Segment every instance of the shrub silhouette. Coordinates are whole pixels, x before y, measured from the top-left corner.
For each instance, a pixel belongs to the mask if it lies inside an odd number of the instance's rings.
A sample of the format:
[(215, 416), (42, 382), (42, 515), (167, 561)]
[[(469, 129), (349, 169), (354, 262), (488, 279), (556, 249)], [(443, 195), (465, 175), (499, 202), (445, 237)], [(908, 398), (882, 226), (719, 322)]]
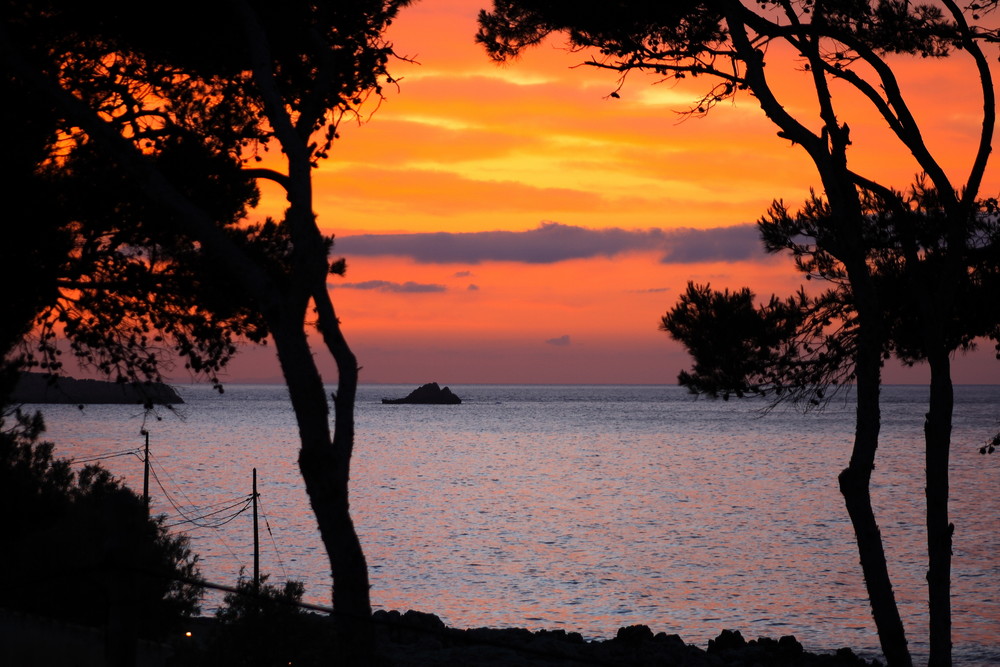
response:
[(198, 611), (200, 587), (174, 580), (179, 577), (189, 581), (198, 579), (197, 561), (183, 536), (171, 536), (163, 524), (163, 517), (148, 517), (143, 499), (99, 465), (88, 465), (76, 474), (67, 460), (53, 457), (53, 444), (38, 440), (45, 426), (40, 415), (28, 416), (14, 410), (0, 418), (0, 502), (12, 511), (7, 518), (5, 548), (0, 551), (0, 606), (91, 626), (105, 626), (112, 617), (126, 618), (130, 628), (143, 637), (160, 638)]
[(332, 655), (338, 655), (334, 624), (329, 616), (307, 612), (299, 606), (305, 588), (301, 582), (289, 581), (282, 586), (268, 584), (265, 574), (257, 585), (251, 579), (241, 578), (235, 592), (226, 593), (224, 606), (216, 612), (217, 624), (208, 640), (201, 664), (217, 667), (247, 667), (257, 665), (328, 665)]

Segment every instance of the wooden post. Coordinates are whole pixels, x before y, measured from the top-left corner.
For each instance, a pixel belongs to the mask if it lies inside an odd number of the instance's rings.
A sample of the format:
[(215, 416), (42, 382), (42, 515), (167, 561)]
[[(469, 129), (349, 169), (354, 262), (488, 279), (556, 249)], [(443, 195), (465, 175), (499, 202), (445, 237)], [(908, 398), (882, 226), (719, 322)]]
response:
[(149, 474), (150, 470), (149, 453), (149, 432), (143, 428), (142, 432), (145, 437), (144, 458), (144, 470), (143, 493), (143, 500), (148, 516), (150, 503), (149, 496)]
[(253, 507), (253, 532), (254, 554), (254, 573), (253, 580), (255, 589), (259, 589), (260, 582), (259, 563), (259, 541), (257, 500), (258, 496), (257, 487), (257, 469), (253, 467), (253, 487), (252, 491)]

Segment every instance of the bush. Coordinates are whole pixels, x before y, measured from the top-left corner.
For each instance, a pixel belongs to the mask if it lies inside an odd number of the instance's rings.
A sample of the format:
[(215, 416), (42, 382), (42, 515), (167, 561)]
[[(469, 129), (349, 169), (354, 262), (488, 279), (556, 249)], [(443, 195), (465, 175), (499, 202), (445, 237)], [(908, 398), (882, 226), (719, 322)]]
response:
[(39, 441), (45, 426), (40, 415), (27, 416), (16, 410), (0, 414), (0, 503), (12, 511), (7, 520), (5, 546), (0, 552), (0, 606), (91, 626), (104, 626), (113, 618), (127, 623), (141, 637), (160, 639), (197, 611), (201, 588), (189, 582), (198, 580), (197, 557), (190, 552), (187, 537), (169, 535), (161, 517), (149, 517), (143, 499), (99, 465), (88, 465), (75, 475), (68, 461), (54, 458), (52, 443)]
[(304, 667), (315, 665), (329, 665), (332, 658), (338, 654), (333, 623), (329, 616), (306, 612), (299, 606), (304, 590), (302, 582), (287, 581), (282, 587), (268, 584), (264, 575), (259, 586), (249, 579), (241, 578), (236, 591), (225, 596), (225, 606), (216, 612), (217, 623), (203, 658), (203, 664), (215, 667), (258, 667), (294, 665)]

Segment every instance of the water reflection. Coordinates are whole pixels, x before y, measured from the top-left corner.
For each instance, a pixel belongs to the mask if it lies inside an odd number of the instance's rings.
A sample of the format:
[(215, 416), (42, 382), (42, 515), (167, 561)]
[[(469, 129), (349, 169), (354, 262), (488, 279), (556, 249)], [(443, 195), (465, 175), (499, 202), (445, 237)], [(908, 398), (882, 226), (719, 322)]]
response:
[[(702, 643), (725, 627), (740, 629), (746, 636), (794, 633), (809, 647), (876, 649), (852, 533), (835, 481), (849, 454), (853, 424), (849, 405), (806, 416), (778, 413), (759, 420), (752, 403), (697, 401), (675, 388), (455, 387), (465, 401), (462, 406), (382, 406), (380, 396), (405, 392), (406, 388), (366, 387), (360, 395), (352, 507), (372, 569), (373, 601), (381, 608), (433, 610), (454, 626), (504, 625), (561, 628), (606, 638), (622, 625), (641, 623)], [(203, 386), (189, 389), (184, 421), (171, 416), (150, 425), (154, 450), (169, 481), (195, 504), (205, 505), (248, 491), (251, 467), (259, 468), (262, 496), (278, 550), (265, 541), (265, 569), (306, 581), (309, 601), (329, 604), (328, 568), (296, 467), (296, 431), (281, 388), (233, 387), (221, 398)], [(986, 502), (1000, 486), (1000, 464), (979, 457), (976, 444), (994, 424), (998, 390), (959, 389), (952, 484), (956, 522), (954, 579), (956, 655), (991, 646), (1000, 611), (995, 581), (1000, 580), (999, 508)], [(908, 388), (887, 389), (882, 448), (873, 486), (895, 586), (915, 651), (925, 633), (921, 391)], [(135, 445), (141, 418), (118, 406), (91, 406), (81, 413), (67, 405), (45, 408), (58, 454), (81, 456)], [(235, 522), (214, 533), (191, 532), (208, 578), (229, 584), (251, 559), (248, 528)], [(141, 468), (117, 459), (114, 472), (141, 486)], [(154, 512), (171, 510), (154, 488)]]

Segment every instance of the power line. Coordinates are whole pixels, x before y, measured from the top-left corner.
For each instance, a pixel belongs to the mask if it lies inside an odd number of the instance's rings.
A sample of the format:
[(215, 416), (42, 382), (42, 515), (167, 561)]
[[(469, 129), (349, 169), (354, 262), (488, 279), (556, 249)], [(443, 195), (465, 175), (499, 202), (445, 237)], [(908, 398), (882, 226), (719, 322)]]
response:
[(260, 504), (260, 508), (264, 518), (265, 524), (277, 557), (282, 574), (285, 580), (288, 581), (288, 575), (284, 566), (283, 561), (268, 520), (267, 514), (264, 510), (262, 502), (262, 497), (258, 493), (258, 500)]
[[(233, 520), (237, 516), (247, 510), (252, 501), (252, 498), (244, 497), (235, 502), (230, 504), (223, 508), (194, 517), (186, 517), (184, 520), (163, 526), (169, 528), (187, 523), (191, 523), (194, 527), (203, 528), (216, 528), (226, 524)], [(242, 504), (240, 509), (231, 515), (217, 520), (211, 523), (200, 523), (203, 519), (223, 513)]]
[(224, 505), (238, 504), (247, 498), (249, 496), (240, 496), (240, 497), (227, 500), (223, 500), (215, 503), (204, 506), (201, 509), (201, 511), (212, 509)]
[(139, 449), (130, 449), (128, 450), (121, 450), (116, 452), (112, 452), (81, 458), (71, 458), (70, 462), (74, 464), (87, 463), (109, 459), (119, 457), (132, 455), (139, 456)]
[(150, 462), (150, 470), (157, 484), (164, 496), (177, 513), (183, 517), (188, 518), (186, 513), (180, 507), (163, 485), (156, 470)]
[[(151, 465), (150, 469), (157, 484), (176, 512), (182, 516), (184, 520), (171, 525), (179, 525), (185, 523), (190, 523), (197, 527), (204, 528), (216, 528), (228, 523), (241, 513), (247, 509), (252, 502), (252, 498), (243, 498), (236, 502), (224, 508), (198, 516), (190, 516), (182, 510), (174, 500), (167, 492), (163, 486), (154, 468)], [(207, 523), (203, 524), (198, 522), (203, 518), (224, 512), (240, 504), (244, 504), (242, 508), (232, 515), (213, 523)]]
[[(150, 452), (150, 468), (153, 469), (152, 460), (157, 458), (157, 465), (164, 474), (174, 486), (178, 488), (178, 492), (187, 502), (188, 506), (196, 511), (197, 507), (184, 492), (182, 487), (172, 476), (166, 466), (162, 465), (152, 450)], [(185, 513), (174, 504), (173, 500), (168, 498), (177, 511), (183, 515)], [(161, 483), (160, 487), (166, 495), (166, 492)]]
[[(152, 458), (157, 458), (156, 464), (172, 483), (176, 485), (180, 494), (185, 498), (191, 507), (195, 507), (194, 503), (190, 500), (170, 474), (166, 467), (161, 464), (158, 459), (151, 450), (150, 455), (150, 469), (153, 473), (155, 481), (162, 491), (169, 502), (181, 516), (187, 518), (186, 514), (181, 510), (163, 486), (152, 463)], [(235, 562), (242, 568), (244, 564), (241, 558), (239, 557), (222, 536), (222, 532), (215, 526), (215, 537), (232, 557)]]

